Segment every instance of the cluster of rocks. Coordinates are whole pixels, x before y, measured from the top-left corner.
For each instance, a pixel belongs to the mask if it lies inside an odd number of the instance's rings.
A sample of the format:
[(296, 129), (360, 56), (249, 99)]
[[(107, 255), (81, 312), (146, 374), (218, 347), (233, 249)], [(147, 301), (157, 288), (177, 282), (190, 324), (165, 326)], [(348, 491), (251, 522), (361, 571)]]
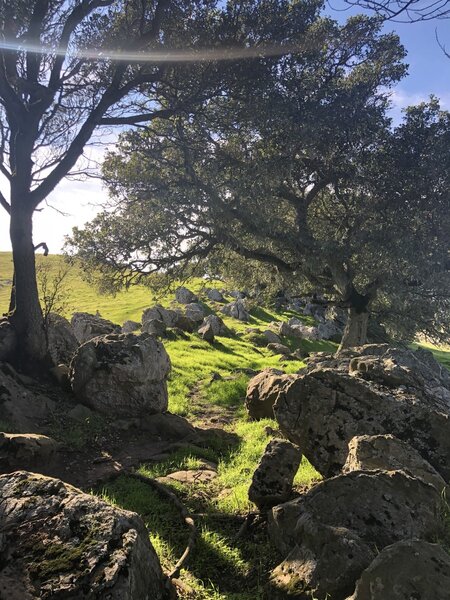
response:
[[(339, 600), (367, 600), (425, 598), (443, 600), (448, 597), (450, 574), (450, 557), (436, 541), (443, 535), (443, 501), (450, 475), (450, 373), (440, 366), (429, 351), (393, 348), (381, 343), (343, 352), (338, 358), (320, 353), (309, 359), (306, 369), (296, 375), (282, 375), (268, 371), (261, 373), (250, 382), (245, 404), (253, 418), (266, 417), (272, 411), (285, 438), (270, 443), (254, 475), (249, 496), (261, 509), (269, 510), (269, 534), (272, 542), (285, 559), (272, 573), (269, 597), (274, 598), (289, 596)], [(325, 479), (292, 500), (292, 483), (302, 454)]]

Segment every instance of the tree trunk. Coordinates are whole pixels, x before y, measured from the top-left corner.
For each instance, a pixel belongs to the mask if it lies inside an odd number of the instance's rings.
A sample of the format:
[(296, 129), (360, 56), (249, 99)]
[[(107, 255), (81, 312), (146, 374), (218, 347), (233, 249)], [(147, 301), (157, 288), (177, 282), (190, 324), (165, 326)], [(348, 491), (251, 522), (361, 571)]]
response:
[(367, 331), (369, 316), (369, 311), (366, 309), (362, 310), (351, 307), (348, 310), (348, 318), (340, 345), (337, 353), (339, 354), (343, 349), (364, 345), (367, 340)]
[(17, 336), (18, 351), (14, 361), (20, 369), (32, 373), (39, 373), (43, 367), (50, 367), (42, 312), (39, 300), (36, 277), (35, 256), (32, 235), (32, 222), (33, 210), (23, 202), (11, 202), (10, 234), (13, 252), (14, 274), (14, 290), (12, 290), (12, 301), (14, 301), (14, 308), (9, 317)]

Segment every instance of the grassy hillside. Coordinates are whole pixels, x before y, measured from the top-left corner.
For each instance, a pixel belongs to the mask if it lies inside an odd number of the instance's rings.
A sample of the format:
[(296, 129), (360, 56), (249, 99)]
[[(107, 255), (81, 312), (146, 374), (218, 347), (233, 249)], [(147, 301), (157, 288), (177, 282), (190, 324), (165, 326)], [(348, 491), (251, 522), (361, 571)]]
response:
[[(200, 600), (261, 600), (267, 575), (279, 560), (269, 543), (264, 527), (240, 540), (236, 538), (243, 516), (254, 509), (247, 496), (253, 472), (276, 424), (270, 420), (251, 422), (247, 419), (243, 401), (251, 370), (257, 371), (270, 366), (293, 372), (305, 365), (300, 361), (281, 361), (264, 347), (257, 346), (247, 330), (251, 327), (263, 332), (270, 322), (295, 316), (290, 312), (276, 312), (256, 306), (251, 312), (251, 320), (249, 324), (225, 317), (224, 321), (232, 333), (230, 337), (219, 337), (212, 346), (195, 334), (163, 341), (172, 361), (172, 371), (169, 382), (169, 410), (187, 417), (197, 425), (220, 427), (236, 439), (233, 448), (220, 443), (207, 448), (192, 447), (181, 449), (161, 463), (141, 466), (140, 473), (151, 477), (164, 476), (173, 471), (198, 467), (202, 459), (217, 463), (218, 476), (212, 482), (191, 487), (175, 482), (171, 485), (195, 517), (199, 532), (199, 538), (188, 568), (182, 571), (180, 598)], [(141, 514), (149, 529), (151, 539), (165, 569), (170, 570), (185, 549), (187, 532), (180, 525), (177, 511), (145, 484), (125, 476), (95, 492), (108, 501)], [(64, 311), (67, 318), (75, 311), (100, 312), (102, 316), (120, 324), (129, 319), (140, 321), (143, 310), (157, 301), (169, 307), (175, 298), (172, 292), (158, 299), (145, 286), (136, 286), (113, 297), (102, 295), (82, 279), (80, 271), (73, 267), (64, 282)], [(7, 311), (12, 275), (11, 254), (0, 252), (0, 312)], [(299, 347), (307, 351), (334, 350), (336, 345), (329, 342), (311, 342), (304, 340), (284, 339), (291, 349)], [(299, 486), (309, 485), (320, 476), (304, 458), (294, 482)], [(65, 264), (60, 256), (38, 257), (38, 265), (48, 265), (50, 280)], [(80, 443), (90, 435), (98, 423), (87, 423), (82, 431), (65, 432), (65, 440)], [(445, 349), (434, 349), (439, 360), (450, 367), (450, 352)], [(189, 283), (190, 290), (201, 293), (204, 281), (196, 280)], [(205, 305), (210, 311), (219, 307), (208, 301)], [(311, 318), (295, 315), (310, 324)]]

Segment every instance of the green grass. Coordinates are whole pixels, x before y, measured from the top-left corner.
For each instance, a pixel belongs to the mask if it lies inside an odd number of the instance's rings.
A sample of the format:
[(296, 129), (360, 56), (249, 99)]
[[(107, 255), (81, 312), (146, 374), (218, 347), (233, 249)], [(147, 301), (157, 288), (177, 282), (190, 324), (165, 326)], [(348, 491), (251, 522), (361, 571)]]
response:
[[(264, 347), (261, 334), (273, 322), (300, 316), (292, 311), (278, 312), (256, 306), (251, 312), (250, 323), (243, 323), (224, 316), (224, 320), (231, 333), (229, 337), (218, 337), (213, 345), (201, 340), (196, 333), (163, 341), (173, 363), (169, 383), (169, 410), (200, 422), (208, 414), (226, 415), (228, 419), (223, 427), (236, 440), (233, 446), (212, 437), (208, 448), (192, 446), (179, 450), (162, 463), (141, 465), (140, 474), (152, 477), (164, 476), (176, 470), (198, 468), (204, 459), (218, 464), (218, 477), (209, 483), (191, 487), (175, 482), (171, 485), (195, 517), (200, 534), (189, 567), (180, 574), (183, 581), (193, 592), (180, 596), (200, 600), (261, 600), (268, 573), (280, 560), (270, 545), (264, 527), (236, 542), (235, 537), (244, 515), (255, 508), (248, 499), (248, 490), (253, 473), (270, 438), (266, 433), (265, 428), (277, 429), (277, 424), (271, 420), (252, 422), (247, 419), (243, 403), (250, 373), (268, 367), (280, 368), (286, 372), (294, 372), (305, 365), (300, 361), (282, 361)], [(165, 569), (170, 570), (181, 555), (186, 545), (188, 532), (181, 524), (178, 512), (166, 499), (162, 499), (150, 486), (128, 477), (122, 477), (97, 491), (107, 501), (139, 513), (147, 524), (152, 542)], [(140, 321), (143, 310), (158, 302), (167, 307), (174, 303), (173, 291), (158, 299), (146, 286), (136, 286), (113, 297), (103, 295), (83, 280), (78, 267), (72, 267), (65, 280), (64, 313), (69, 317), (73, 311), (100, 312), (102, 316), (120, 324), (129, 319)], [(0, 308), (3, 313), (8, 307), (12, 269), (10, 253), (0, 253)], [(87, 438), (101, 434), (103, 424), (94, 420), (73, 427), (68, 441), (76, 448), (82, 446)], [(299, 348), (306, 352), (335, 350), (337, 344), (285, 338), (281, 341), (293, 350)], [(293, 483), (301, 487), (312, 484), (320, 476), (304, 458)], [(38, 263), (48, 265), (50, 277), (57, 274), (63, 263), (60, 256), (38, 257)], [(195, 279), (187, 286), (201, 296), (203, 287), (225, 287), (221, 284)], [(437, 359), (450, 369), (450, 348), (431, 348)], [(207, 301), (208, 310), (218, 309), (217, 305)], [(306, 324), (313, 324), (311, 317), (301, 317)], [(252, 333), (247, 332), (249, 326), (258, 330)]]

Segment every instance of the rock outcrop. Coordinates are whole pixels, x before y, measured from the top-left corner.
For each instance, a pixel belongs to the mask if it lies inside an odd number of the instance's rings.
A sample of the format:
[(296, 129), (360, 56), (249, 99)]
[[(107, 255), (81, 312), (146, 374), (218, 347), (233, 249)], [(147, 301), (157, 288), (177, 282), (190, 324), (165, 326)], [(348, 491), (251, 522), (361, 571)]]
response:
[(345, 352), (337, 358), (329, 355), (317, 355), (309, 361), (305, 372), (296, 376), (278, 393), (274, 409), (275, 416), (284, 435), (299, 446), (305, 456), (323, 476), (331, 476), (340, 472), (347, 458), (349, 441), (356, 435), (391, 434), (413, 447), (448, 482), (450, 475), (450, 391), (447, 387), (449, 376), (427, 353), (391, 348), (386, 345), (371, 345)]
[(186, 305), (185, 309), (185, 313), (186, 317), (190, 319), (195, 323), (201, 323), (206, 315), (205, 310), (203, 306), (197, 302), (193, 302)]
[(158, 558), (151, 544), (144, 523), (138, 515), (114, 507), (59, 480), (21, 471), (0, 477), (0, 529), (2, 533), (0, 573), (0, 598), (23, 600), (65, 598), (112, 600), (164, 600), (164, 579)]
[(44, 431), (48, 426), (48, 421), (52, 413), (54, 413), (56, 408), (55, 402), (43, 394), (29, 387), (25, 386), (11, 368), (4, 364), (0, 363), (0, 413), (2, 422), (14, 431), (23, 433)]
[(448, 600), (450, 592), (450, 557), (439, 544), (435, 544), (414, 540), (407, 540), (398, 542), (383, 549), (361, 576), (357, 583), (355, 592), (346, 600)]
[(174, 310), (164, 308), (164, 307), (158, 304), (154, 306), (144, 310), (142, 317), (142, 326), (144, 330), (145, 323), (154, 319), (158, 320), (164, 323), (168, 327), (175, 327), (180, 314)]
[(204, 318), (201, 326), (210, 325), (212, 329), (215, 336), (227, 336), (229, 332), (224, 322), (219, 316), (215, 315), (208, 315)]
[(190, 290), (183, 286), (181, 286), (176, 289), (175, 294), (176, 301), (182, 304), (186, 304), (195, 303), (198, 301), (198, 296)]
[(249, 381), (246, 394), (245, 405), (250, 417), (257, 420), (265, 418), (273, 418), (274, 414), (273, 410), (273, 406), (279, 395), (289, 384), (292, 380), (292, 376), (288, 375), (279, 375), (272, 369), (266, 369), (258, 374)]
[(219, 290), (211, 288), (212, 289), (209, 289), (205, 290), (206, 295), (209, 300), (216, 302), (224, 302), (226, 301), (223, 295)]
[(213, 343), (215, 338), (214, 333), (213, 326), (209, 323), (206, 324), (201, 326), (198, 330), (199, 335), (200, 335), (203, 340), (208, 342), (209, 343)]
[(141, 323), (132, 320), (128, 320), (123, 323), (121, 330), (121, 333), (126, 333), (124, 334), (136, 332), (140, 329), (141, 329)]
[(342, 471), (346, 473), (353, 471), (390, 470), (402, 470), (413, 476), (433, 485), (441, 492), (446, 486), (445, 481), (429, 463), (413, 448), (408, 444), (399, 440), (390, 434), (370, 436), (355, 436), (349, 443), (349, 452)]
[(73, 328), (70, 322), (59, 314), (53, 313), (49, 313), (47, 321), (47, 334), (49, 351), (55, 365), (64, 364), (69, 365), (71, 360), (79, 345), (78, 339), (75, 335)]
[(432, 486), (401, 471), (378, 471), (374, 472), (353, 472), (335, 477), (319, 483), (304, 495), (290, 502), (274, 507), (270, 516), (269, 533), (274, 544), (287, 558), (273, 574), (278, 583), (293, 592), (309, 592), (319, 599), (324, 599), (328, 593), (333, 598), (340, 599), (353, 591), (355, 581), (369, 565), (380, 550), (398, 541), (414, 539), (432, 540), (441, 531), (441, 494)]
[(120, 333), (121, 327), (97, 315), (81, 312), (77, 312), (72, 315), (71, 323), (74, 334), (79, 343), (82, 344), (96, 337), (113, 333)]
[(72, 388), (79, 401), (94, 409), (109, 415), (128, 417), (136, 417), (141, 415), (166, 411), (168, 402), (167, 387), (167, 379), (170, 369), (170, 360), (162, 344), (153, 337), (145, 333), (138, 336), (128, 334), (110, 335), (96, 338), (80, 347), (72, 360), (70, 377)]
[(221, 308), (221, 312), (226, 315), (245, 322), (249, 322), (250, 316), (247, 310), (245, 302), (243, 299), (238, 299), (233, 302), (227, 304)]
[(26, 468), (39, 472), (46, 472), (51, 465), (59, 446), (57, 442), (48, 436), (28, 433), (26, 434), (16, 434), (0, 432), (0, 472), (3, 473)]
[(259, 463), (253, 475), (252, 482), (249, 489), (249, 499), (261, 510), (265, 510), (288, 500), (292, 493), (292, 489), (294, 478), (298, 470), (302, 456), (298, 448), (289, 442), (281, 439), (274, 439), (269, 442)]

